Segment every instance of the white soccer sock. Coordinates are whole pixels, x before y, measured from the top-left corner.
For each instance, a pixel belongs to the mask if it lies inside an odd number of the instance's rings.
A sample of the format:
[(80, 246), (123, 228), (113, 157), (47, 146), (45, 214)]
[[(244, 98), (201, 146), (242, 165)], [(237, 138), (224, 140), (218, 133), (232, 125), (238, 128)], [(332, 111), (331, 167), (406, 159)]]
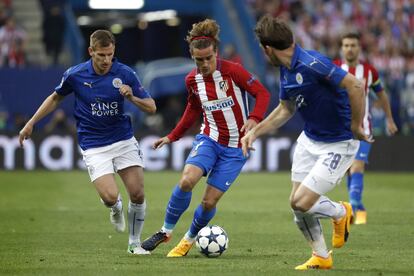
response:
[(167, 228), (164, 224), (161, 228), (161, 231), (169, 235), (171, 235), (173, 231), (173, 229), (171, 229)]
[(128, 214), (129, 236), (129, 244), (134, 243), (138, 244), (139, 242), (140, 244), (140, 239), (144, 223), (145, 214), (146, 208), (146, 201), (145, 201), (141, 204), (133, 203), (129, 201), (128, 210)]
[(309, 243), (314, 253), (320, 257), (327, 258), (329, 254), (325, 241), (322, 231), (322, 227), (319, 221), (319, 219), (310, 214), (304, 213), (300, 211), (294, 211), (294, 220), (300, 230), (306, 239)]
[(346, 211), (343, 205), (339, 203), (330, 200), (328, 197), (321, 195), (320, 197), (310, 209), (305, 213), (310, 214), (311, 214), (318, 218), (332, 218), (335, 220), (337, 220), (341, 218), (345, 215)]
[(192, 243), (194, 242), (196, 237), (192, 237), (190, 231), (186, 232), (186, 233), (184, 237), (186, 240)]

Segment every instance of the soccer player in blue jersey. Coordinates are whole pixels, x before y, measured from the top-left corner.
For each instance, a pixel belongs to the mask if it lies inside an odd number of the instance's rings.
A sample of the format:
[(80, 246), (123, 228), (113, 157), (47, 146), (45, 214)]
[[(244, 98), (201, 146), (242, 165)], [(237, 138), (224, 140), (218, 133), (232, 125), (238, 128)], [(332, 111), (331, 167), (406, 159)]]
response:
[(126, 225), (124, 217), (122, 200), (114, 176), (115, 172), (119, 174), (129, 195), (128, 213), (129, 233), (128, 252), (132, 254), (150, 254), (140, 246), (140, 238), (144, 221), (146, 206), (144, 194), (143, 171), (144, 165), (142, 153), (139, 145), (133, 134), (130, 118), (124, 114), (124, 105), (125, 99), (131, 102), (141, 110), (148, 113), (154, 113), (156, 109), (155, 103), (148, 93), (142, 86), (135, 72), (127, 66), (119, 62), (114, 58), (115, 44), (115, 38), (108, 30), (97, 30), (90, 37), (90, 45), (88, 49), (91, 59), (68, 69), (64, 74), (60, 84), (56, 87), (54, 92), (45, 100), (20, 132), (19, 139), (22, 147), (23, 142), (31, 136), (35, 124), (55, 109), (67, 94), (74, 93), (75, 97), (74, 115), (77, 122), (77, 132), (79, 145), (91, 179), (102, 201), (110, 210), (110, 220), (116, 231), (121, 232), (125, 231)]
[(333, 248), (341, 248), (348, 238), (350, 225), (352, 218), (352, 206), (347, 202), (335, 202), (324, 195), (340, 183), (341, 179), (350, 166), (358, 149), (359, 140), (371, 141), (364, 133), (362, 126), (362, 121), (364, 113), (364, 93), (362, 85), (355, 77), (333, 64), (331, 60), (316, 51), (304, 50), (294, 42), (293, 34), (289, 26), (279, 19), (264, 15), (258, 22), (255, 29), (256, 34), (265, 53), (272, 65), (280, 67), (280, 103), (269, 116), (246, 134), (242, 139), (242, 150), (247, 155), (257, 137), (280, 127), (292, 117), (296, 110), (301, 114), (305, 122), (304, 129), (298, 139), (293, 158), (291, 179), (292, 183), (292, 190), (290, 198), (290, 204), (294, 214), (294, 220), (313, 250), (312, 257), (305, 263), (296, 267), (297, 270), (318, 269), (330, 269), (333, 263), (331, 251), (327, 248), (319, 219), (324, 218), (332, 219), (334, 229), (332, 239)]

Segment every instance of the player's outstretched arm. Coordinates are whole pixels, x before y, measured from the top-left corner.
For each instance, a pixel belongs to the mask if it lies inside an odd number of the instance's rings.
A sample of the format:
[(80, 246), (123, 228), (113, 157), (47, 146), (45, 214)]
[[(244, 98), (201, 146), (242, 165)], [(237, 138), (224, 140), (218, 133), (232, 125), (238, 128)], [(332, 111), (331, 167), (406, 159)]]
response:
[(286, 123), (294, 114), (296, 109), (294, 103), (290, 101), (281, 100), (278, 106), (260, 123), (252, 129), (246, 133), (246, 134), (241, 140), (243, 155), (247, 156), (249, 150), (255, 150), (252, 146), (253, 142), (260, 136), (280, 127)]
[(247, 132), (254, 128), (258, 123), (253, 119), (248, 119), (245, 123), (240, 130), (242, 131), (240, 132)]
[(19, 143), (23, 148), (23, 144), (24, 140), (30, 138), (31, 135), (35, 124), (51, 112), (56, 109), (56, 108), (63, 99), (65, 97), (60, 95), (55, 92), (54, 92), (49, 96), (48, 96), (40, 106), (36, 112), (26, 124), (19, 133)]

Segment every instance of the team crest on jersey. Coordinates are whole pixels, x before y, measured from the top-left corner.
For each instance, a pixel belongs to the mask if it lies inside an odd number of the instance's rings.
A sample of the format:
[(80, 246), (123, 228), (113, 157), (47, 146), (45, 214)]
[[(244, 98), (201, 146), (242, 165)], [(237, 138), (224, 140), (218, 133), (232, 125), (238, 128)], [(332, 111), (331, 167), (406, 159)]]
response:
[(121, 88), (119, 87), (123, 84), (121, 79), (119, 78), (114, 78), (112, 82), (113, 86), (116, 88)]
[(296, 80), (298, 84), (302, 84), (303, 82), (303, 78), (301, 74), (299, 73), (297, 73), (296, 76)]
[(227, 92), (228, 88), (229, 88), (227, 80), (222, 80), (224, 81), (220, 81), (219, 84), (220, 89), (224, 92)]

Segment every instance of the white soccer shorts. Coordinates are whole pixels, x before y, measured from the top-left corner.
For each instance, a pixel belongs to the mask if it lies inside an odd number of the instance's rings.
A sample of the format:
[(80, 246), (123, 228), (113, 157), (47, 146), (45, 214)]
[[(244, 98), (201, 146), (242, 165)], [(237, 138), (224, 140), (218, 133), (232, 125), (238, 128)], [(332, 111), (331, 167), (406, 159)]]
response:
[(349, 140), (331, 143), (321, 142), (315, 141), (307, 137), (303, 131), (298, 138), (293, 158), (292, 169), (292, 182), (299, 182), (318, 194), (322, 195), (332, 190), (335, 186), (339, 184), (341, 179), (353, 162), (355, 155), (359, 147), (359, 140)]
[(89, 174), (91, 182), (104, 175), (108, 174), (112, 174), (127, 167), (136, 166), (144, 167), (143, 155), (138, 142), (134, 137), (127, 140), (121, 141), (105, 146), (86, 150), (81, 152)]

